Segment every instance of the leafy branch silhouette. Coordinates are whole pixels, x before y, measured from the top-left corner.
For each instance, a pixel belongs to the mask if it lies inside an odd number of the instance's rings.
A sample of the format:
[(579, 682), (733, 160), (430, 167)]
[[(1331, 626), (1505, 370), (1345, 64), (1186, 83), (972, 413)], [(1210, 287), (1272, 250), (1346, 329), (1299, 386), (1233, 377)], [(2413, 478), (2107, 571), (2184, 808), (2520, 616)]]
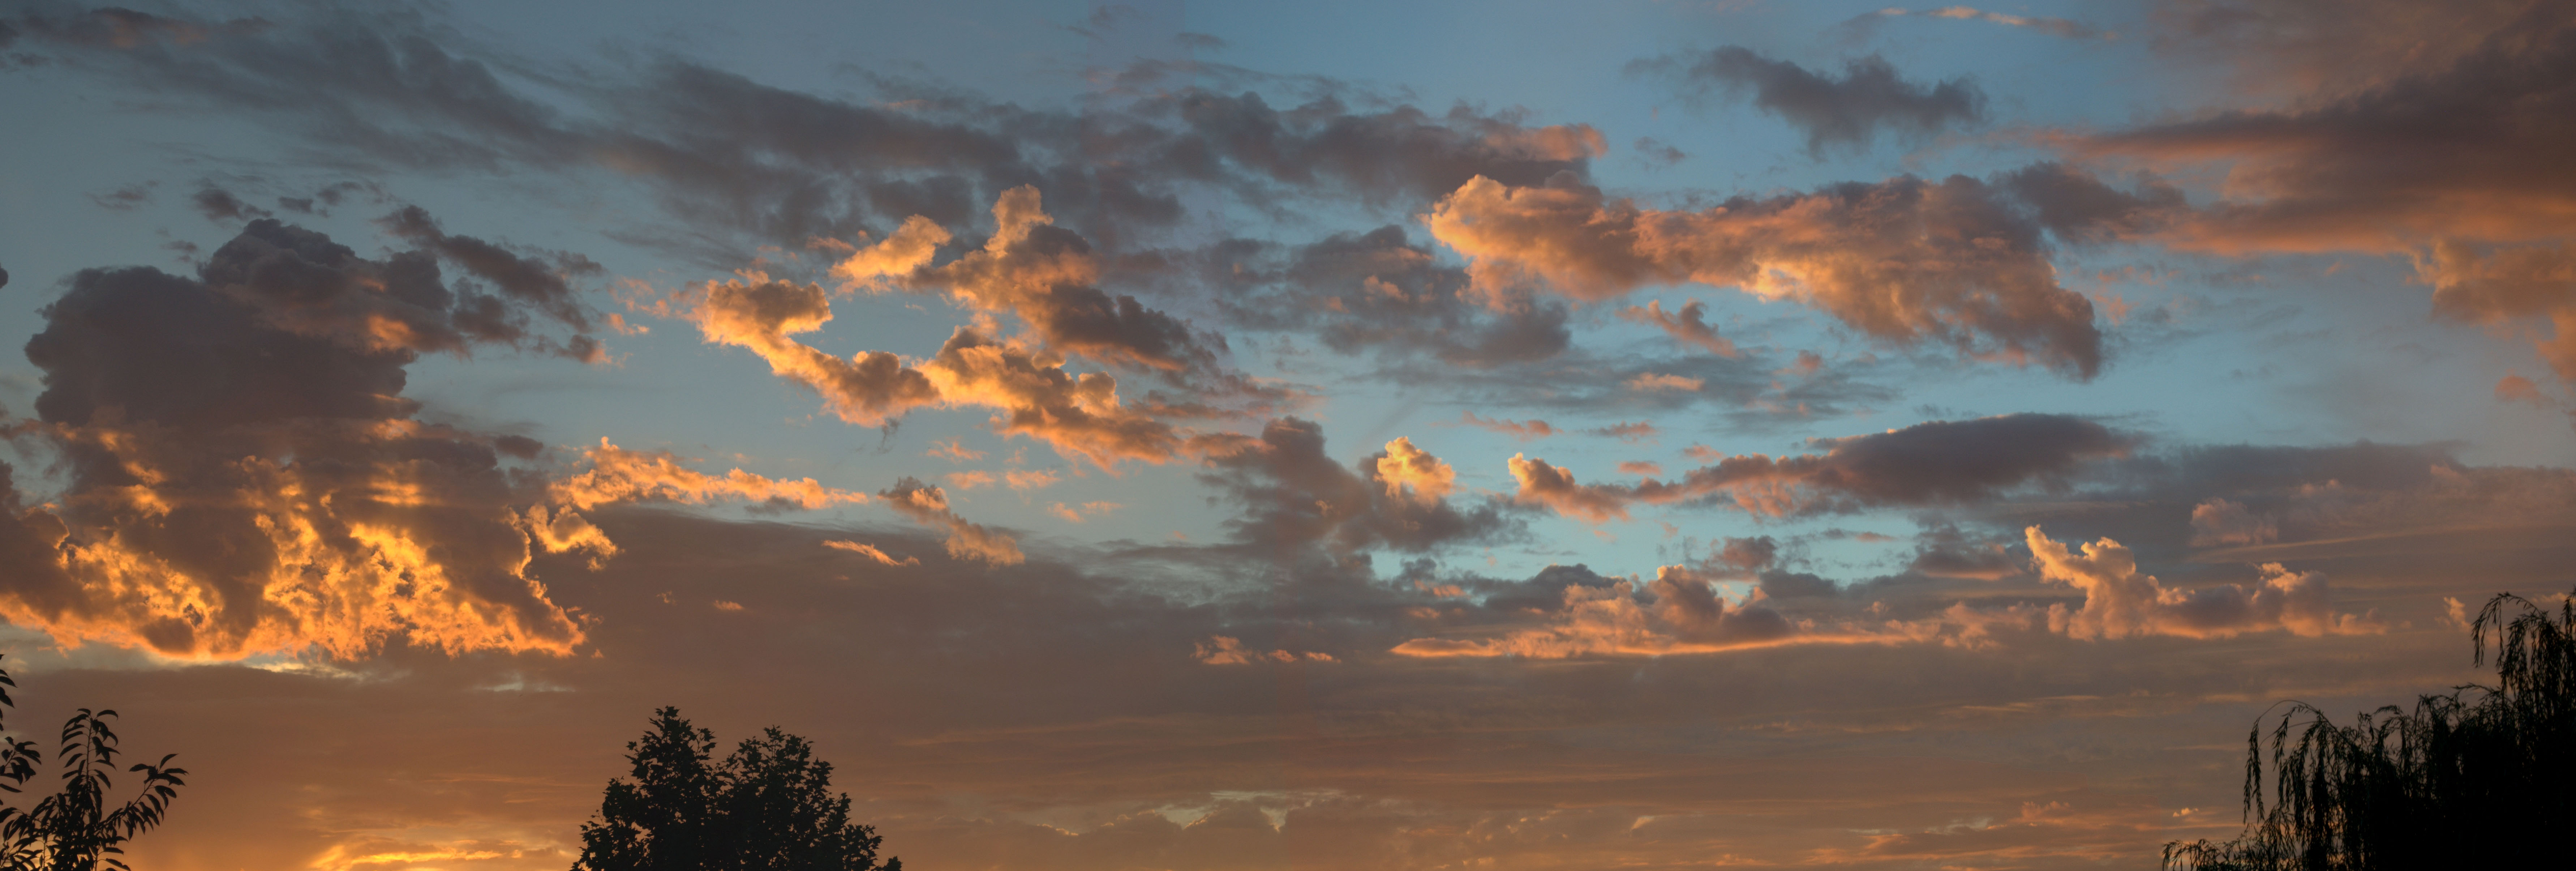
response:
[[(93, 871), (101, 865), (125, 870), (122, 844), (162, 823), (187, 770), (169, 765), (176, 754), (163, 756), (157, 763), (136, 763), (125, 770), (144, 774), (140, 793), (110, 810), (108, 804), (120, 742), (110, 723), (119, 715), (114, 711), (80, 709), (63, 725), (57, 757), (62, 768), (60, 788), (28, 809), (0, 805), (0, 868), (9, 871)], [(0, 791), (22, 796), (29, 781), (37, 777), (44, 756), (34, 740), (0, 736)], [(18, 685), (0, 669), (0, 714), (15, 706), (9, 691)]]

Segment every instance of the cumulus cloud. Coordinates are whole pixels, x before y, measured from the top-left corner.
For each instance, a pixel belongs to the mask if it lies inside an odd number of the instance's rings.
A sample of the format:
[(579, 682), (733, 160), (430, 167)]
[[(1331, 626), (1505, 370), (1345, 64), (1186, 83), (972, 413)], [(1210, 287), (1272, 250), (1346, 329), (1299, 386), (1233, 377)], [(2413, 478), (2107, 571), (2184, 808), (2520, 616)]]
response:
[(845, 360), (793, 339), (794, 334), (816, 331), (832, 318), (828, 292), (817, 284), (780, 281), (752, 271), (735, 280), (710, 281), (697, 290), (676, 295), (667, 305), (699, 327), (707, 342), (748, 348), (763, 358), (777, 375), (815, 390), (835, 415), (855, 425), (880, 426), (922, 406), (985, 406), (999, 410), (990, 425), (1000, 435), (1026, 435), (1050, 443), (1061, 452), (1109, 468), (1122, 458), (1165, 463), (1183, 449), (1183, 436), (1172, 427), (1121, 403), (1115, 377), (1107, 373), (1068, 373), (1058, 356), (989, 339), (971, 327), (958, 327), (936, 355), (916, 363), (883, 351), (862, 351)]
[(1507, 287), (1533, 277), (1577, 300), (1602, 302), (1646, 286), (1692, 282), (1737, 287), (1767, 299), (1790, 299), (1813, 307), (1872, 338), (1895, 346), (1937, 341), (1974, 356), (2036, 362), (2088, 380), (2102, 365), (2102, 337), (2089, 299), (2058, 285), (2039, 223), (2006, 191), (1982, 181), (1957, 175), (1939, 182), (1905, 177), (1761, 199), (1738, 198), (1700, 212), (1661, 211), (1610, 198), (1588, 184), (1559, 180), (1542, 187), (1513, 187), (1488, 179), (1473, 180), (1436, 204), (1425, 219), (1435, 237), (1469, 259), (1478, 283)]
[(1875, 54), (1847, 62), (1840, 79), (1817, 73), (1788, 61), (1770, 59), (1742, 46), (1726, 46), (1705, 53), (1649, 59), (1630, 64), (1629, 71), (1658, 74), (1678, 80), (1688, 93), (1701, 94), (1717, 89), (1733, 96), (1750, 95), (1755, 106), (1786, 121), (1806, 134), (1808, 153), (1820, 159), (1829, 145), (1865, 147), (1884, 129), (1919, 136), (1983, 122), (1983, 93), (1965, 77), (1927, 86), (1905, 81), (1885, 59)]
[[(206, 260), (199, 278), (215, 290), (261, 309), (269, 323), (303, 334), (361, 341), (374, 348), (465, 354), (476, 344), (496, 344), (595, 362), (606, 352), (586, 331), (590, 324), (570, 279), (598, 272), (585, 257), (559, 252), (548, 255), (554, 268), (478, 239), (438, 235), (426, 214), (415, 208), (402, 213), (430, 229), (404, 237), (424, 247), (376, 261), (364, 259), (320, 233), (270, 219), (254, 220)], [(437, 266), (439, 257), (463, 263), (470, 274), (500, 285), (505, 293), (492, 297), (467, 282), (448, 283)], [(560, 339), (535, 333), (530, 326), (530, 313), (543, 314), (573, 329), (571, 336)]]
[(967, 521), (951, 509), (942, 490), (909, 477), (899, 480), (893, 487), (878, 494), (893, 509), (923, 525), (947, 531), (945, 546), (952, 558), (976, 560), (999, 566), (1019, 564), (1025, 560), (1013, 536)]
[(416, 421), (418, 403), (402, 396), (407, 367), (424, 351), (461, 351), (474, 341), (508, 342), (513, 337), (460, 325), (461, 294), (441, 284), (434, 260), (419, 252), (367, 261), (319, 234), (262, 219), (215, 253), (194, 280), (145, 268), (84, 270), (45, 311), (46, 328), (27, 344), (27, 358), (45, 373), (36, 418), (9, 426), (21, 448), (50, 452), (63, 473), (63, 491), (37, 504), (4, 469), (0, 479), (9, 519), (0, 530), (11, 571), (0, 587), (0, 608), (11, 622), (44, 630), (67, 644), (96, 639), (186, 657), (233, 657), (270, 651), (356, 657), (393, 643), (458, 653), (480, 650), (568, 653), (586, 638), (582, 622), (554, 604), (530, 567), (543, 552), (586, 551), (595, 564), (616, 550), (583, 516), (545, 509), (543, 492), (501, 467), (501, 454), (529, 455), (525, 441)]
[(1732, 341), (1720, 336), (1705, 321), (1705, 305), (1694, 299), (1675, 312), (1665, 312), (1659, 300), (1652, 300), (1642, 307), (1633, 306), (1620, 309), (1617, 314), (1621, 319), (1652, 324), (1665, 332), (1677, 341), (1723, 357), (1736, 357), (1739, 353)]
[(833, 268), (834, 275), (859, 284), (885, 284), (918, 291), (942, 290), (957, 304), (972, 311), (1012, 314), (1031, 327), (1033, 344), (1059, 352), (1083, 355), (1102, 362), (1179, 373), (1214, 368), (1222, 338), (1194, 333), (1188, 325), (1127, 296), (1112, 297), (1097, 287), (1100, 268), (1084, 238), (1059, 226), (1044, 212), (1037, 187), (1021, 186), (1003, 192), (991, 210), (997, 229), (982, 247), (946, 264), (932, 265), (935, 248), (951, 240), (948, 232), (918, 215), (882, 241), (859, 250)]
[(2251, 587), (2233, 584), (2187, 589), (2165, 587), (2154, 577), (2140, 572), (2132, 551), (2107, 538), (2083, 546), (2080, 556), (2031, 525), (2025, 531), (2035, 566), (2045, 580), (2070, 585), (2086, 595), (2080, 608), (2052, 605), (2048, 616), (2051, 629), (2079, 639), (2113, 639), (2151, 635), (2173, 635), (2196, 638), (2229, 637), (2242, 633), (2283, 629), (2304, 636), (2385, 631), (2372, 617), (2332, 613), (2324, 575), (2314, 572), (2293, 572), (2276, 563), (2262, 565), (2263, 578)]
[(1346, 550), (1379, 546), (1420, 552), (1439, 545), (1491, 539), (1513, 532), (1517, 525), (1493, 502), (1462, 509), (1446, 498), (1455, 491), (1455, 474), (1449, 465), (1401, 437), (1387, 444), (1385, 449), (1347, 468), (1326, 455), (1321, 425), (1291, 417), (1269, 422), (1259, 439), (1232, 455), (1211, 456), (1205, 480), (1223, 489), (1228, 499), (1244, 507), (1242, 516), (1228, 522), (1238, 542), (1275, 548), (1320, 544)]
[(1983, 500), (2009, 488), (2033, 484), (2062, 486), (2083, 463), (2126, 455), (2137, 440), (2084, 418), (2042, 414), (2016, 414), (1962, 421), (1936, 421), (1871, 435), (1812, 440), (1825, 453), (1777, 457), (1756, 454), (1728, 456), (1670, 482), (1650, 478), (1633, 485), (1580, 484), (1570, 471), (1516, 454), (1507, 464), (1519, 486), (1519, 499), (1594, 523), (1627, 518), (1628, 505), (1640, 502), (1659, 504), (1697, 500), (1724, 501), (1751, 513), (1775, 516), (1856, 510), (1874, 506), (1958, 504)]

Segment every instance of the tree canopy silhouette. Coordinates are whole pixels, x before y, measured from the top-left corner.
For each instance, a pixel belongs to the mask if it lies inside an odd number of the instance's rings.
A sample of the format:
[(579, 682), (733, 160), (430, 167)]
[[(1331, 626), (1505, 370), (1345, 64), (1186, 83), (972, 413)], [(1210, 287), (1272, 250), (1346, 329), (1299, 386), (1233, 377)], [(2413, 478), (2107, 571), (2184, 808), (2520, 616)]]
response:
[(573, 871), (902, 871), (900, 859), (876, 860), (882, 838), (870, 827), (849, 821), (850, 798), (829, 792), (831, 764), (813, 759), (809, 742), (771, 726), (759, 737), (742, 741), (721, 763), (711, 764), (716, 741), (711, 731), (694, 727), (671, 706), (660, 709), (643, 738), (627, 744), (632, 781), (611, 779), (596, 819), (582, 825), (583, 850)]
[[(101, 864), (125, 870), (121, 844), (161, 823), (187, 770), (169, 766), (175, 755), (166, 755), (157, 763), (137, 763), (126, 770), (144, 773), (140, 794), (111, 809), (107, 804), (119, 741), (110, 724), (119, 715), (113, 710), (92, 711), (85, 708), (72, 715), (60, 732), (61, 787), (28, 809), (0, 805), (0, 869), (7, 871), (93, 871)], [(0, 737), (0, 790), (17, 797), (37, 774), (43, 760), (35, 741)], [(9, 692), (17, 684), (0, 669), (0, 712), (15, 706)]]
[(2543, 858), (2569, 862), (2562, 828), (2576, 811), (2576, 598), (2560, 602), (2555, 620), (2547, 610), (2508, 593), (2490, 599), (2471, 627), (2475, 662), (2484, 666), (2492, 638), (2498, 681), (2420, 697), (2412, 712), (2393, 705), (2360, 715), (2352, 727), (2338, 727), (2314, 706), (2293, 702), (2270, 729), (2270, 800), (2265, 789), (2264, 720), (2258, 720), (2249, 738), (2245, 791), (2247, 831), (2233, 842), (2168, 843), (2163, 866), (2178, 871), (2337, 869), (2344, 871), (2454, 867), (2539, 867)]

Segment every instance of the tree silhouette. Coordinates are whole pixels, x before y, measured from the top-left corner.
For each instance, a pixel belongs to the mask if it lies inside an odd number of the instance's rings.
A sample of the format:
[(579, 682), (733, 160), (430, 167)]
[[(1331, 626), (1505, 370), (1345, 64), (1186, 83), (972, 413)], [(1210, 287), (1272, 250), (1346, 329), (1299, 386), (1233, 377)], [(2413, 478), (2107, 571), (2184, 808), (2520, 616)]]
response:
[[(121, 870), (128, 867), (120, 858), (123, 843), (161, 823), (186, 770), (168, 765), (175, 755), (165, 756), (157, 763), (137, 763), (126, 770), (145, 773), (140, 794), (111, 810), (107, 805), (119, 742), (109, 722), (117, 717), (116, 711), (81, 709), (64, 724), (60, 736), (61, 789), (27, 809), (0, 805), (0, 868), (9, 871), (93, 871), (101, 864)], [(16, 796), (37, 773), (43, 756), (33, 740), (0, 738), (0, 789)], [(15, 706), (8, 692), (17, 684), (0, 670), (0, 711)]]
[(2233, 842), (2168, 843), (2162, 863), (2175, 871), (2338, 869), (2345, 871), (2455, 867), (2534, 867), (2569, 861), (2561, 829), (2576, 811), (2576, 599), (2562, 600), (2556, 616), (2520, 597), (2500, 593), (2483, 608), (2473, 625), (2474, 661), (2484, 666), (2493, 632), (2497, 684), (2461, 686), (2449, 694), (2421, 696), (2412, 712), (2391, 705), (2359, 716), (2353, 727), (2336, 727), (2314, 706), (2292, 702), (2271, 730), (2272, 799), (2265, 801), (2262, 719), (2250, 733), (2245, 788), (2247, 831)]
[(814, 760), (808, 741), (770, 726), (760, 737), (743, 741), (722, 763), (710, 765), (716, 741), (710, 730), (695, 728), (671, 706), (660, 709), (644, 737), (628, 744), (632, 781), (611, 779), (598, 817), (582, 826), (584, 849), (573, 871), (902, 871), (899, 858), (876, 862), (881, 839), (870, 827), (849, 821), (850, 798), (829, 793), (831, 763)]

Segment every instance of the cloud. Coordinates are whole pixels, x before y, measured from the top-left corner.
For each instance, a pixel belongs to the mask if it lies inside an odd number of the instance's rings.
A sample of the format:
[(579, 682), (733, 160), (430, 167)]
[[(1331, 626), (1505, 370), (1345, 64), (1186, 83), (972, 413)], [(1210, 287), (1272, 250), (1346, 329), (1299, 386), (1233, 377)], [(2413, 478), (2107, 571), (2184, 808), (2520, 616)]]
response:
[(1286, 650), (1261, 651), (1246, 649), (1238, 638), (1226, 636), (1213, 636), (1195, 646), (1195, 657), (1199, 662), (1210, 665), (1245, 665), (1263, 662), (1290, 663), (1302, 661), (1331, 662), (1336, 660), (1331, 655), (1312, 651), (1299, 653)]
[(2536, 384), (2529, 379), (2516, 375), (2509, 374), (2498, 380), (2493, 392), (2496, 399), (2503, 402), (2520, 402), (2541, 408), (2546, 408), (2553, 404), (2550, 398), (2540, 390)]
[(2576, 130), (2562, 122), (2576, 106), (2576, 24), (2551, 3), (2487, 2), (2437, 11), (2399, 4), (2175, 3), (2168, 11), (2193, 43), (2219, 44), (2278, 78), (2281, 65), (2307, 70), (2314, 86), (2290, 106), (2242, 108), (2093, 135), (2064, 134), (2059, 141), (2077, 155), (2199, 172), (2224, 171), (2223, 197), (2162, 232), (2159, 238), (2176, 247), (2230, 254), (2347, 251), (2409, 255), (2417, 262), (2419, 279), (2435, 288), (2435, 312), (2470, 322), (2546, 318), (2556, 330), (2538, 346), (2564, 381), (2576, 376), (2576, 291), (2566, 278), (2576, 266), (2564, 217), (2576, 204), (2576, 184), (2559, 157), (2576, 147)]
[(1520, 657), (1534, 659), (1561, 659), (1594, 656), (1656, 656), (1709, 653), (1803, 643), (1852, 643), (1855, 636), (1803, 634), (1781, 614), (1751, 602), (1731, 604), (1715, 595), (1709, 586), (1682, 566), (1663, 566), (1641, 597), (1634, 582), (1622, 581), (1607, 586), (1571, 585), (1563, 587), (1561, 604), (1546, 624), (1477, 637), (1438, 637), (1409, 639), (1389, 651), (1400, 656), (1428, 658)]
[(1643, 421), (1633, 421), (1587, 430), (1590, 434), (1620, 439), (1625, 442), (1634, 443), (1655, 439), (1661, 431), (1651, 423)]
[(864, 504), (870, 500), (866, 494), (829, 488), (809, 477), (790, 481), (771, 479), (736, 468), (721, 476), (708, 475), (680, 466), (675, 456), (665, 451), (632, 451), (617, 447), (603, 437), (599, 447), (583, 452), (591, 468), (551, 483), (548, 494), (559, 503), (584, 510), (612, 503), (661, 500), (698, 504), (729, 498), (811, 510), (846, 504)]
[(604, 267), (576, 253), (559, 251), (520, 251), (472, 237), (442, 233), (432, 216), (418, 206), (404, 206), (380, 221), (387, 230), (493, 284), (506, 300), (542, 313), (577, 332), (560, 353), (583, 362), (600, 362), (606, 352), (585, 332), (591, 328), (591, 315), (571, 283), (574, 279), (602, 275)]
[(1012, 536), (968, 521), (953, 512), (940, 488), (924, 484), (910, 476), (899, 480), (893, 487), (878, 494), (893, 509), (925, 526), (947, 531), (946, 550), (952, 557), (963, 560), (977, 560), (996, 566), (1020, 564), (1026, 560)]
[(1048, 513), (1070, 523), (1081, 524), (1092, 518), (1126, 507), (1119, 503), (1104, 501), (1091, 501), (1082, 503), (1078, 506), (1070, 506), (1061, 502), (1052, 503), (1048, 509)]
[[(1600, 132), (1586, 125), (1529, 125), (1521, 112), (1486, 112), (1463, 104), (1436, 113), (1329, 79), (1267, 80), (1275, 96), (1205, 89), (1248, 77), (1220, 66), (1144, 62), (1116, 72), (1119, 99), (1080, 110), (1043, 109), (974, 98), (877, 75), (866, 97), (835, 99), (779, 88), (681, 59), (662, 58), (603, 71), (558, 70), (548, 76), (511, 75), (542, 63), (471, 43), (423, 12), (328, 10), (282, 22), (206, 22), (105, 10), (71, 17), (13, 17), (26, 45), (77, 71), (257, 117), (357, 165), (428, 170), (610, 169), (654, 187), (666, 213), (688, 226), (668, 240), (705, 263), (740, 263), (752, 244), (799, 245), (812, 238), (846, 239), (918, 216), (952, 227), (1007, 190), (1038, 183), (1087, 237), (1113, 242), (1180, 223), (1182, 188), (1215, 185), (1259, 207), (1313, 196), (1410, 205), (1480, 176), (1531, 185), (1563, 171), (1581, 175), (1607, 148)], [(1272, 106), (1282, 89), (1305, 94), (1292, 105)]]
[(889, 567), (906, 566), (917, 566), (921, 563), (917, 557), (908, 557), (898, 560), (890, 556), (876, 546), (853, 541), (832, 539), (823, 541), (823, 546), (830, 548), (850, 552)]
[(1408, 437), (1400, 437), (1385, 444), (1383, 455), (1367, 461), (1364, 472), (1384, 483), (1388, 498), (1439, 501), (1456, 489), (1454, 470), (1445, 462), (1413, 445)]
[(770, 280), (764, 273), (745, 272), (739, 280), (714, 281), (674, 297), (666, 306), (698, 326), (707, 342), (748, 348), (763, 358), (779, 376), (809, 387), (824, 397), (826, 409), (853, 425), (880, 426), (922, 406), (986, 406), (1000, 411), (990, 422), (994, 433), (1026, 435), (1052, 444), (1059, 452), (1109, 469), (1122, 458), (1165, 463), (1182, 451), (1183, 438), (1173, 427), (1121, 404), (1115, 377), (1107, 373), (1072, 374), (1063, 369), (1061, 357), (990, 340), (970, 327), (959, 327), (933, 357), (913, 364), (890, 352), (862, 351), (845, 360), (794, 340), (791, 335), (815, 331), (832, 318), (827, 292), (817, 284)]
[(583, 623), (555, 604), (529, 567), (542, 552), (584, 551), (596, 566), (617, 548), (574, 511), (545, 511), (543, 487), (501, 466), (501, 451), (525, 455), (525, 441), (416, 421), (417, 402), (403, 397), (407, 366), (423, 352), (506, 338), (456, 327), (459, 295), (440, 284), (434, 262), (418, 252), (367, 261), (316, 233), (261, 219), (214, 253), (195, 280), (144, 268), (83, 270), (45, 311), (46, 327), (27, 344), (28, 359), (46, 373), (35, 419), (10, 425), (19, 446), (53, 455), (63, 490), (37, 505), (0, 469), (0, 496), (10, 520), (0, 524), (0, 549), (13, 569), (0, 587), (0, 613), (67, 643), (95, 640), (193, 658), (312, 653), (348, 660), (395, 644), (454, 653), (489, 650), (568, 654), (586, 638)]
[(1678, 375), (1655, 373), (1642, 373), (1627, 380), (1625, 384), (1629, 389), (1643, 392), (1660, 391), (1697, 392), (1705, 386), (1705, 379)]
[(1849, 183), (1764, 199), (1738, 198), (1701, 212), (1659, 211), (1606, 197), (1591, 185), (1556, 182), (1544, 187), (1512, 187), (1487, 179), (1473, 180), (1436, 204), (1424, 219), (1435, 237), (1469, 259), (1478, 283), (1502, 287), (1535, 278), (1561, 294), (1583, 301), (1607, 301), (1646, 286), (1690, 282), (1739, 287), (1762, 298), (1795, 300), (1833, 316), (1845, 325), (1892, 347), (1935, 341), (1974, 356), (2038, 362), (2077, 378), (2090, 379), (2102, 365), (2102, 337), (2089, 300), (2057, 284), (2039, 226), (2005, 190), (1962, 175), (1936, 182), (1905, 176), (1878, 183)]
[(1690, 471), (1671, 483), (1650, 478), (1633, 485), (1583, 485), (1567, 470), (1517, 455), (1508, 464), (1520, 487), (1518, 499), (1595, 523), (1626, 518), (1629, 504), (1723, 500), (1751, 513), (1774, 516), (1853, 511), (1875, 506), (1960, 504), (1981, 501), (2007, 489), (2032, 484), (2061, 487), (2086, 462), (2127, 455), (2137, 439), (2079, 417), (2026, 413), (1960, 421), (1935, 421), (1876, 434), (1810, 441), (1827, 452), (1797, 456), (1734, 455)]
[(2220, 498), (2194, 505), (2191, 515), (2192, 536), (2191, 545), (2195, 547), (2252, 545), (2267, 543), (2277, 538), (2279, 533), (2275, 521), (2251, 513), (2243, 504)]
[(1630, 73), (1650, 73), (1677, 80), (1688, 94), (1700, 96), (1717, 89), (1734, 96), (1751, 95), (1754, 106), (1785, 120), (1806, 134), (1809, 154), (1820, 159), (1829, 146), (1866, 147), (1883, 129), (1919, 136), (1941, 132), (1945, 128), (1977, 125), (1984, 120), (1982, 92), (1965, 77), (1927, 86), (1905, 81), (1885, 59), (1875, 54), (1847, 62), (1840, 80), (1808, 70), (1792, 62), (1770, 59), (1742, 46), (1725, 46), (1705, 53), (1643, 60), (1629, 64)]
[(1500, 297), (1476, 289), (1465, 270), (1445, 261), (1432, 246), (1412, 243), (1404, 227), (1389, 225), (1363, 233), (1338, 233), (1309, 244), (1290, 246), (1250, 239), (1230, 239), (1210, 247), (1198, 267), (1198, 279), (1219, 290), (1214, 299), (1229, 321), (1244, 330), (1312, 333), (1327, 347), (1346, 354), (1372, 351), (1384, 358), (1398, 360), (1425, 354), (1444, 363), (1483, 369), (1558, 357), (1570, 347), (1569, 309), (1560, 302), (1511, 293)]
[(246, 203), (229, 191), (218, 187), (208, 186), (201, 189), (190, 197), (190, 201), (209, 221), (242, 221), (272, 217), (272, 213)]
[(1947, 6), (1928, 10), (1884, 9), (1855, 18), (1850, 24), (1863, 25), (1885, 18), (1909, 16), (1970, 21), (1981, 21), (2031, 30), (2058, 38), (2116, 40), (2118, 34), (2080, 22), (2062, 18), (2021, 16), (1961, 6)]
[[(2497, 323), (2520, 318), (2544, 318), (2552, 325), (2552, 336), (2535, 341), (2542, 356), (2562, 381), (2576, 383), (2576, 243), (2504, 247), (2484, 251), (2455, 240), (2443, 240), (2433, 244), (2430, 256), (2418, 261), (2418, 278), (2434, 287), (2434, 312), (2445, 317), (2472, 323)], [(2576, 203), (2576, 190), (2571, 190), (2571, 203)]]
[(1445, 497), (1454, 492), (1454, 471), (1444, 462), (1401, 437), (1348, 469), (1325, 455), (1322, 427), (1316, 423), (1290, 417), (1269, 422), (1258, 441), (1229, 456), (1210, 456), (1204, 480), (1225, 492), (1225, 498), (1243, 507), (1243, 516), (1227, 522), (1238, 543), (1277, 549), (1317, 544), (1345, 550), (1379, 547), (1418, 552), (1446, 544), (1492, 540), (1516, 531), (1517, 525), (1493, 502), (1462, 510)]
[(1471, 411), (1463, 411), (1461, 419), (1464, 423), (1511, 436), (1525, 442), (1557, 434), (1562, 431), (1542, 420), (1515, 421), (1511, 420), (1481, 418)]
[(1524, 504), (1544, 505), (1566, 516), (1578, 517), (1595, 524), (1628, 519), (1627, 504), (1634, 499), (1628, 489), (1577, 484), (1570, 471), (1553, 466), (1542, 459), (1530, 459), (1517, 453), (1507, 461), (1507, 468), (1519, 486), (1515, 499)]
[(916, 407), (940, 402), (941, 394), (926, 374), (888, 352), (862, 351), (845, 360), (798, 342), (790, 336), (818, 330), (832, 318), (827, 295), (819, 285), (770, 280), (765, 274), (750, 271), (737, 280), (709, 281), (693, 294), (680, 295), (681, 315), (697, 326), (708, 343), (745, 347), (768, 362), (774, 373), (815, 390), (824, 398), (826, 408), (846, 422), (863, 426), (879, 426)]
[(1697, 300), (1691, 300), (1675, 313), (1664, 312), (1660, 300), (1651, 300), (1646, 306), (1621, 308), (1617, 315), (1623, 320), (1653, 324), (1678, 341), (1723, 357), (1737, 357), (1739, 353), (1732, 341), (1718, 335), (1704, 320), (1705, 306)]
[(2229, 637), (2242, 633), (2284, 629), (2301, 636), (2382, 632), (2374, 617), (2331, 613), (2324, 575), (2313, 572), (2293, 572), (2276, 563), (2262, 566), (2263, 580), (2251, 587), (2233, 584), (2188, 590), (2164, 587), (2155, 577), (2140, 573), (2132, 551), (2107, 538), (2084, 546), (2080, 557), (2033, 525), (2025, 530), (2035, 565), (2044, 579), (2072, 586), (2086, 594), (2080, 609), (2054, 605), (2048, 614), (2051, 629), (2079, 639), (2111, 639), (2160, 634), (2198, 638)]
[[(212, 288), (258, 309), (269, 323), (298, 333), (363, 343), (366, 347), (464, 355), (476, 344), (495, 344), (595, 363), (605, 352), (600, 343), (583, 332), (589, 324), (564, 275), (594, 273), (598, 268), (577, 255), (554, 253), (566, 274), (535, 274), (541, 267), (490, 244), (465, 237), (411, 236), (411, 241), (431, 244), (428, 249), (396, 253), (382, 261), (365, 260), (325, 235), (271, 219), (254, 220), (204, 262), (199, 277)], [(466, 282), (446, 283), (434, 258), (440, 248), (468, 244), (521, 270), (501, 296), (485, 295)], [(573, 335), (561, 339), (532, 333), (529, 313), (541, 312), (573, 328)], [(467, 271), (489, 280), (500, 263), (474, 257)], [(429, 218), (414, 208), (409, 212), (423, 223)]]
[(1143, 305), (1131, 296), (1112, 297), (1097, 287), (1100, 271), (1090, 247), (1080, 235), (1056, 226), (1042, 208), (1038, 188), (1024, 185), (1003, 192), (992, 209), (997, 230), (982, 247), (944, 265), (931, 264), (936, 247), (949, 241), (951, 235), (922, 216), (914, 216), (883, 241), (857, 251), (831, 270), (840, 278), (865, 285), (881, 283), (912, 290), (944, 290), (952, 300), (970, 311), (1012, 314), (1030, 326), (1034, 343), (1049, 350), (1086, 356), (1104, 363), (1145, 368), (1176, 374), (1214, 369), (1223, 338), (1195, 334), (1185, 323)]

